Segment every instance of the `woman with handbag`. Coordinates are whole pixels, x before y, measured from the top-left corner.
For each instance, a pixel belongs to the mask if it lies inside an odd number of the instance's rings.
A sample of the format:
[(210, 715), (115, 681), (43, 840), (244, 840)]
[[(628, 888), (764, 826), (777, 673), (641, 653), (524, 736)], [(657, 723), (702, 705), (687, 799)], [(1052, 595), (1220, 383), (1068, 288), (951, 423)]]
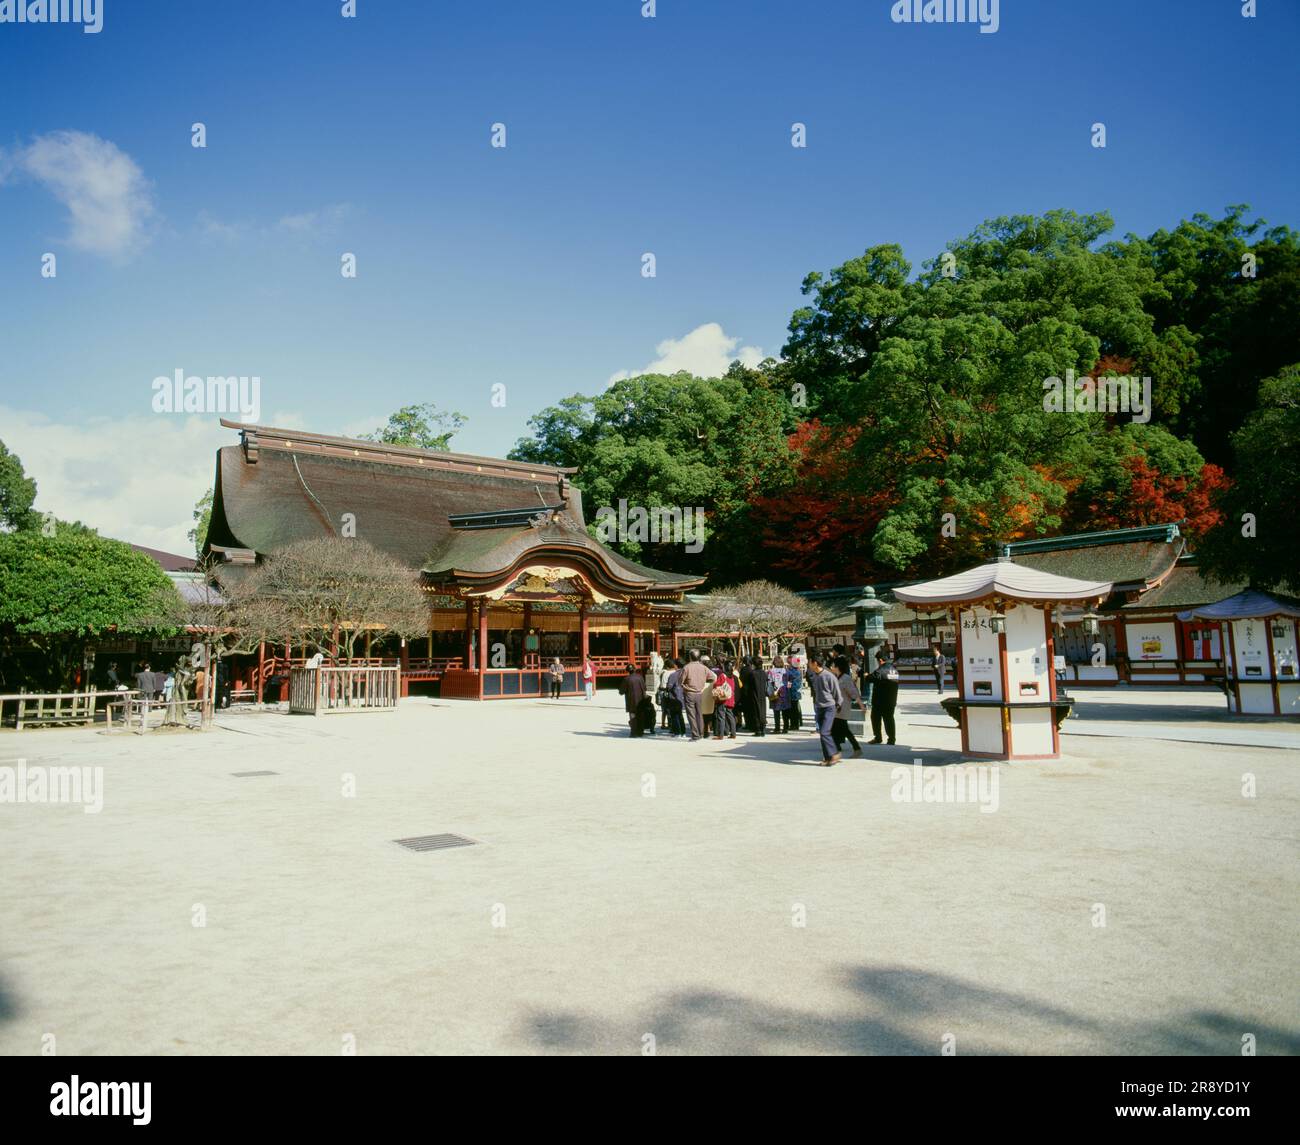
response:
[(723, 661), (720, 671), (716, 674), (712, 688), (714, 703), (713, 739), (736, 738), (735, 707), (736, 681), (730, 661)]

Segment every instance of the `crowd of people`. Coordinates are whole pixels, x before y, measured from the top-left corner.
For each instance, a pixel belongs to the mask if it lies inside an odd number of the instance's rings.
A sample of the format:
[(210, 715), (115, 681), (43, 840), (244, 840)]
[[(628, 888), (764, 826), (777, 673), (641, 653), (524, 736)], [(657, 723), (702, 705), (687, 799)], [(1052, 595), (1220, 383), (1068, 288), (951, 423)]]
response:
[[(154, 669), (148, 660), (141, 661), (132, 678), (140, 699), (149, 702), (170, 702), (179, 684), (186, 699), (201, 697), (208, 687), (207, 672), (201, 668), (194, 669), (185, 657), (180, 657), (173, 668)], [(216, 707), (230, 707), (231, 683), (228, 670), (219, 660), (210, 686)], [(109, 664), (106, 675), (109, 689), (116, 691), (129, 691), (129, 686), (119, 669), (118, 663), (114, 661)]]
[(742, 656), (737, 662), (725, 657), (714, 663), (708, 655), (692, 649), (685, 658), (666, 659), (654, 651), (645, 670), (632, 663), (619, 683), (633, 738), (662, 731), (675, 740), (735, 739), (739, 730), (756, 737), (796, 733), (804, 729), (805, 713), (819, 739), (824, 767), (840, 762), (846, 742), (855, 758), (862, 757), (862, 746), (849, 725), (854, 707), (871, 713), (872, 744), (896, 743), (895, 713), (900, 672), (886, 651), (878, 654), (875, 669), (869, 669), (863, 652), (837, 644), (830, 654), (817, 651), (774, 657), (768, 666), (760, 655)]

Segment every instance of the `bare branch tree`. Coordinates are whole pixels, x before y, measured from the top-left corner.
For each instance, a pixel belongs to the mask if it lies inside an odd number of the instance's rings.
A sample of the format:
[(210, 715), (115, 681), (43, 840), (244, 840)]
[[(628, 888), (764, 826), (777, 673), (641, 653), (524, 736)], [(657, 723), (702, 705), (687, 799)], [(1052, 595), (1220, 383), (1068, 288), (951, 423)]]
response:
[(764, 580), (753, 580), (732, 588), (714, 589), (696, 603), (686, 621), (688, 627), (695, 630), (732, 634), (736, 637), (740, 654), (746, 654), (755, 639), (775, 639), (781, 648), (827, 623), (831, 617), (829, 610), (783, 587)]
[(362, 540), (324, 537), (294, 543), (265, 558), (258, 566), (245, 570), (216, 571), (221, 583), (211, 578), (179, 585), (173, 598), (159, 604), (161, 622), (206, 638), (217, 657), (253, 651), (263, 642), (274, 645), (288, 641), (309, 652), (316, 651), (351, 662), (367, 632), (386, 631), (408, 638), (428, 632), (430, 610), (415, 573)]

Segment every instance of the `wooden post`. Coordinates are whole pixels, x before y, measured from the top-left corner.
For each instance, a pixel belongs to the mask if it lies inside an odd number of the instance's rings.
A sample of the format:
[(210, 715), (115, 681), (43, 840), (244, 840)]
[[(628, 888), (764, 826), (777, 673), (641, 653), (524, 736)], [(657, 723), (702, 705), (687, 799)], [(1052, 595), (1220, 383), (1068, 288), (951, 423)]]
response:
[[(1002, 700), (1001, 715), (1003, 755), (1008, 757), (1011, 753), (1012, 739), (1010, 725), (1010, 704), (1005, 624), (1004, 620), (1003, 629), (998, 635), (998, 656), (1000, 664), (1000, 671)], [(1007, 610), (1005, 603), (1002, 608), (1004, 615)]]
[(465, 604), (464, 658), (464, 665), (466, 669), (473, 667), (471, 659), (473, 621), (473, 604), (470, 599), (466, 599)]
[(266, 649), (264, 641), (260, 641), (258, 649), (257, 690), (256, 699), (259, 704), (263, 702), (265, 685), (265, 655)]
[(409, 681), (407, 677), (409, 670), (409, 649), (406, 639), (402, 636), (399, 653), (400, 663), (399, 674), (400, 684), (399, 695), (404, 698), (409, 695)]
[(627, 605), (628, 617), (627, 647), (628, 663), (636, 663), (635, 646), (634, 611), (632, 601), (629, 600)]
[(580, 627), (581, 661), (584, 666), (589, 654), (589, 620), (585, 598), (579, 607)]

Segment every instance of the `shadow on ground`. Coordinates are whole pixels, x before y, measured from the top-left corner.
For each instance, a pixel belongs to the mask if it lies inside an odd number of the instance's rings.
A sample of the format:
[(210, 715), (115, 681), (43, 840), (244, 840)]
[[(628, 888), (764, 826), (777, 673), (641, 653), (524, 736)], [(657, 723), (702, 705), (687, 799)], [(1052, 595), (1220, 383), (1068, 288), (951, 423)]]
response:
[[(821, 756), (818, 737), (802, 731), (788, 734), (757, 737), (741, 732), (736, 739), (719, 743), (711, 739), (690, 742), (674, 740), (664, 732), (641, 739), (664, 742), (666, 750), (679, 750), (686, 754), (730, 760), (754, 760), (759, 762), (793, 766), (820, 766)], [(851, 757), (851, 747), (846, 742), (842, 763), (850, 765), (877, 763), (910, 764), (919, 756), (926, 767), (970, 763), (961, 753), (900, 743), (895, 745), (869, 745), (862, 739), (863, 757), (856, 759)], [(605, 731), (573, 731), (573, 735), (612, 740), (632, 740), (625, 724), (610, 724)]]
[(658, 1052), (733, 1055), (822, 1053), (880, 1055), (939, 1055), (945, 1033), (954, 1034), (958, 1054), (1006, 1055), (1055, 1053), (1240, 1056), (1242, 1035), (1254, 1034), (1260, 1055), (1300, 1055), (1300, 1035), (1242, 1017), (1211, 1010), (1193, 1011), (1162, 1021), (1102, 1023), (1020, 994), (988, 988), (945, 975), (896, 967), (863, 967), (847, 971), (844, 983), (856, 999), (844, 1012), (828, 1017), (791, 1006), (775, 1005), (720, 991), (684, 991), (667, 995), (650, 1009), (621, 1021), (569, 1012), (534, 1010), (523, 1023), (522, 1036), (544, 1053), (640, 1053), (644, 1034), (653, 1034)]

